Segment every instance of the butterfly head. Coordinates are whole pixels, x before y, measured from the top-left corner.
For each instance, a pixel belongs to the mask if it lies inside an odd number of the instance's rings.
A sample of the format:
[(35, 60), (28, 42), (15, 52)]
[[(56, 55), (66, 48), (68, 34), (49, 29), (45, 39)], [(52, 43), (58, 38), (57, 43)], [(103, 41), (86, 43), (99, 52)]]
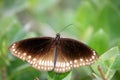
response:
[(58, 33), (57, 32), (55, 40), (58, 41), (60, 38), (60, 34)]
[(60, 35), (61, 34), (57, 33), (55, 39), (55, 43), (56, 45), (59, 44), (60, 39)]

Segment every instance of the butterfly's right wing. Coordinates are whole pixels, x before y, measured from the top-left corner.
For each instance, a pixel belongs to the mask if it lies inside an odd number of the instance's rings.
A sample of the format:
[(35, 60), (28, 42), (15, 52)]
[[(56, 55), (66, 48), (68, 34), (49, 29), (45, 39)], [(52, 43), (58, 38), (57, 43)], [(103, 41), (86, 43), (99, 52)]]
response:
[(83, 43), (73, 39), (67, 38), (62, 38), (61, 37), (60, 42), (58, 49), (59, 50), (58, 53), (59, 51), (58, 56), (56, 62), (55, 68), (54, 71), (61, 73), (63, 73), (69, 71), (74, 68), (82, 66), (90, 65), (95, 62), (98, 58), (98, 56), (96, 52), (92, 49)]
[(27, 39), (17, 42), (16, 42), (9, 47), (11, 48), (9, 48), (12, 54), (17, 57), (23, 60), (25, 60), (33, 66), (34, 68), (45, 71), (49, 71), (53, 69), (54, 67), (54, 48), (55, 50), (54, 42), (54, 38), (48, 37), (43, 37), (41, 38), (33, 38)]

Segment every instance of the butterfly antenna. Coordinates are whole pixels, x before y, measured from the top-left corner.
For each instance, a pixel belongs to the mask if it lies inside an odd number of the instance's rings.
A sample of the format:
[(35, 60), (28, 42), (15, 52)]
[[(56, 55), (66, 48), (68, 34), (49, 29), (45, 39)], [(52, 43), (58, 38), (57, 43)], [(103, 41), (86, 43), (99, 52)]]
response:
[(58, 33), (60, 33), (70, 26), (72, 26), (74, 24), (70, 24), (66, 26)]

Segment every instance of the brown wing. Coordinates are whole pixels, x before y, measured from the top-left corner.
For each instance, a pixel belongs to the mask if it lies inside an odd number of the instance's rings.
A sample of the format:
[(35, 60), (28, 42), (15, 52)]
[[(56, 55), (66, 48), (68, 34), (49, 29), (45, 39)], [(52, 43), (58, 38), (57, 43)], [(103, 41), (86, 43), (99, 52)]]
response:
[(23, 40), (15, 43), (11, 45), (9, 49), (10, 49), (11, 53), (15, 56), (23, 60), (25, 60), (29, 63), (35, 68), (40, 70), (49, 71), (53, 69), (54, 67), (54, 51), (55, 47), (54, 49), (55, 45), (54, 47), (53, 42), (54, 44), (53, 40), (54, 42), (53, 38), (47, 37), (44, 37), (40, 38), (32, 38)]
[[(58, 51), (56, 63), (54, 69), (55, 72), (59, 73), (63, 73), (71, 70), (72, 68), (72, 67), (69, 63), (69, 59), (67, 58), (68, 57), (63, 55), (66, 53), (63, 53), (61, 48), (63, 47), (61, 46), (59, 46), (58, 49)], [(60, 43), (60, 45), (61, 45), (61, 44)]]
[(79, 67), (81, 66), (90, 65), (95, 62), (98, 58), (98, 56), (96, 52), (92, 49), (88, 47), (88, 46), (81, 42), (71, 39), (65, 38), (61, 38), (60, 41), (59, 50), (58, 57), (56, 62), (55, 69), (53, 69), (57, 72), (66, 72), (72, 69), (73, 68)]

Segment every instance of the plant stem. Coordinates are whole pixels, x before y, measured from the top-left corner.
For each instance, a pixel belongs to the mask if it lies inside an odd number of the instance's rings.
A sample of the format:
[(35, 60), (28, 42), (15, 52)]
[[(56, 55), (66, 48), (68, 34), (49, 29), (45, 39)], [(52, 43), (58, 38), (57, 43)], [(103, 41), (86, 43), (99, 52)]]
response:
[(7, 80), (7, 78), (6, 67), (3, 67), (2, 70), (2, 80)]
[(101, 67), (99, 66), (101, 65), (98, 65), (98, 69), (103, 79), (103, 80), (107, 80), (103, 71)]
[(40, 80), (37, 76), (34, 80)]

